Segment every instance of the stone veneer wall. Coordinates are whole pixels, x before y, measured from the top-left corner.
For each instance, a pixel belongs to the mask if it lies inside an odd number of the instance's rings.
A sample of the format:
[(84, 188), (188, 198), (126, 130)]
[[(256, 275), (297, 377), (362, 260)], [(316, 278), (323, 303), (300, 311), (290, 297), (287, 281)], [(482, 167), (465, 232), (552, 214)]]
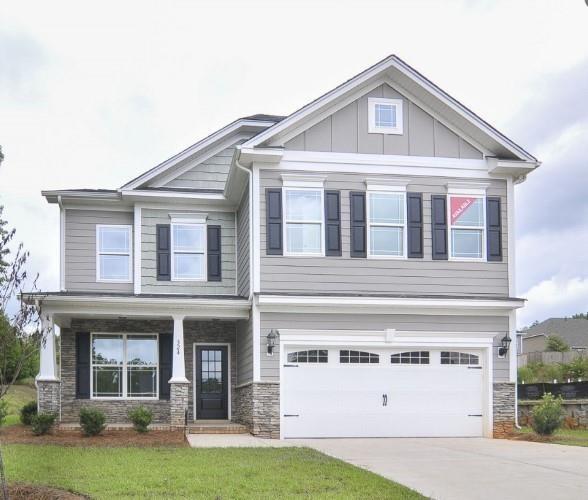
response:
[(257, 382), (255, 383), (250, 383), (240, 386), (237, 390), (236, 406), (238, 407), (238, 422), (246, 426), (250, 431), (254, 435), (266, 438), (274, 438), (279, 439), (280, 433), (279, 396), (280, 384), (276, 382)]
[(514, 431), (515, 415), (515, 385), (512, 383), (495, 383), (493, 387), (493, 434), (495, 438), (502, 438), (507, 436)]
[(37, 407), (39, 412), (46, 412), (58, 415), (60, 407), (60, 381), (37, 381), (37, 399), (38, 403)]
[(175, 427), (181, 427), (185, 425), (185, 412), (188, 407), (189, 395), (189, 383), (172, 383), (170, 389), (170, 424)]
[[(569, 428), (588, 428), (588, 399), (579, 399), (575, 400), (563, 400), (562, 404), (564, 419), (563, 426)], [(533, 408), (541, 401), (518, 401), (518, 415), (520, 425), (529, 425), (532, 417)]]

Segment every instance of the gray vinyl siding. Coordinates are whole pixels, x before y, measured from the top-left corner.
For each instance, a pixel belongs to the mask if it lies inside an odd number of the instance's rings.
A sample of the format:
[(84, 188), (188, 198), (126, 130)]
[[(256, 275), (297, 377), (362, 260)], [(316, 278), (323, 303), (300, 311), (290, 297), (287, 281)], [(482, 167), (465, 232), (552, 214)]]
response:
[[(116, 292), (133, 292), (133, 283), (118, 283), (96, 282), (96, 226), (101, 224), (122, 225), (133, 225), (133, 214), (128, 212), (65, 209), (65, 288), (69, 291)], [(133, 257), (131, 253), (131, 262)]]
[[(232, 157), (235, 147), (231, 146), (214, 155), (200, 163), (199, 163), (176, 178), (167, 183), (165, 187), (196, 189), (216, 189), (220, 190), (224, 189), (230, 166)], [(241, 140), (235, 144), (241, 144), (245, 140)]]
[(237, 322), (237, 335), (236, 339), (237, 361), (237, 386), (253, 381), (253, 343), (252, 322), (251, 317), (247, 320), (242, 320)]
[(250, 287), (250, 255), (249, 232), (249, 187), (247, 185), (242, 199), (237, 212), (237, 269), (238, 295), (245, 297), (249, 297)]
[(194, 294), (220, 294), (231, 295), (235, 294), (235, 278), (236, 272), (235, 257), (235, 212), (208, 212), (207, 225), (221, 225), (222, 277), (222, 282), (194, 281), (157, 281), (156, 266), (156, 224), (170, 224), (169, 213), (178, 210), (148, 209), (142, 209), (141, 214), (142, 221), (141, 238), (142, 255), (141, 264), (141, 273), (142, 277), (141, 288), (142, 293), (171, 293)]
[[(294, 329), (382, 331), (388, 328), (407, 331), (469, 332), (496, 332), (493, 345), (500, 346), (500, 339), (508, 332), (508, 317), (498, 316), (403, 315), (390, 315), (378, 314), (354, 315), (342, 314), (332, 315), (328, 314), (262, 313), (261, 318), (260, 360), (261, 364), (261, 379), (265, 381), (279, 381), (279, 349), (275, 349), (274, 356), (268, 356), (266, 337), (271, 329)], [(507, 382), (509, 378), (509, 366), (507, 358), (498, 358), (498, 351), (497, 346), (493, 351), (493, 382)]]
[[(478, 159), (483, 158), (483, 154), (463, 138), (453, 132), (429, 114), (387, 85), (383, 84), (360, 98), (334, 113), (285, 143), (284, 147), (289, 150), (328, 152), (400, 155)], [(404, 133), (400, 135), (368, 133), (368, 97), (378, 97), (403, 99), (403, 125)]]
[(290, 292), (387, 294), (469, 295), (508, 296), (508, 247), (506, 182), (502, 180), (492, 180), (487, 192), (488, 196), (500, 196), (502, 213), (503, 262), (460, 262), (432, 260), (431, 235), (431, 194), (446, 194), (446, 183), (451, 180), (465, 180), (436, 177), (420, 177), (412, 179), (407, 187), (408, 191), (423, 193), (424, 237), (424, 258), (403, 260), (356, 258), (350, 258), (350, 209), (349, 194), (350, 190), (365, 191), (366, 174), (346, 173), (321, 173), (326, 176), (325, 189), (341, 190), (342, 242), (343, 255), (339, 257), (302, 257), (266, 255), (266, 226), (265, 187), (282, 187), (281, 175), (286, 171), (262, 170), (261, 175), (260, 211), (261, 263), (261, 292)]

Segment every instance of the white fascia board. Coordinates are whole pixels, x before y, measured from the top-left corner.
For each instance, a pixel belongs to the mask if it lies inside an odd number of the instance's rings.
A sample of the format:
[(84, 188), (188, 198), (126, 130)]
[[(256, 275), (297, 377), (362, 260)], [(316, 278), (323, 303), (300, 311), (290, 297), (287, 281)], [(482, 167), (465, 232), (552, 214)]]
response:
[(192, 193), (180, 192), (158, 191), (146, 191), (137, 190), (133, 191), (123, 191), (123, 200), (141, 205), (156, 204), (166, 205), (170, 208), (180, 205), (190, 204), (194, 209), (197, 205), (199, 209), (203, 206), (214, 208), (222, 208), (232, 212), (235, 208), (235, 203), (226, 199), (223, 193)]
[(494, 158), (487, 158), (488, 164), (488, 172), (492, 174), (507, 175), (514, 177), (521, 177), (525, 176), (540, 166), (541, 162), (505, 160)]
[(200, 193), (167, 191), (161, 190), (162, 191), (148, 190), (123, 190), (121, 193), (122, 197), (141, 198), (172, 198), (193, 199), (216, 200), (225, 200), (223, 193)]
[(244, 165), (250, 166), (253, 161), (264, 163), (272, 163), (280, 161), (285, 151), (283, 148), (254, 148), (239, 146), (239, 161)]
[(71, 200), (78, 200), (82, 201), (89, 200), (93, 202), (102, 201), (120, 201), (120, 193), (116, 192), (102, 192), (98, 191), (94, 192), (90, 191), (62, 190), (41, 190), (41, 195), (46, 198), (49, 203), (57, 203), (61, 202), (64, 203)]
[(121, 189), (123, 190), (136, 188), (158, 176), (173, 166), (228, 135), (242, 128), (248, 127), (256, 130), (268, 128), (276, 123), (273, 121), (263, 121), (238, 119), (177, 154), (122, 186)]

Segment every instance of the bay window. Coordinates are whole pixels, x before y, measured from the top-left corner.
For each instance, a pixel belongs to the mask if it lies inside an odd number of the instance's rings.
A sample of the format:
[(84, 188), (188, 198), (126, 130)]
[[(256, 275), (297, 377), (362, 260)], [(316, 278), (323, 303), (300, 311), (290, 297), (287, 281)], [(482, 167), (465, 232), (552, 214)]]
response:
[(132, 264), (131, 259), (131, 239), (132, 227), (127, 225), (96, 225), (96, 277), (97, 281), (131, 282), (131, 268)]
[(383, 258), (402, 258), (406, 256), (406, 192), (384, 192), (368, 191), (367, 213), (368, 229), (368, 256)]
[(171, 226), (171, 252), (172, 250), (171, 262), (172, 280), (187, 280), (198, 281), (206, 279), (206, 257), (205, 253), (206, 243), (206, 224), (198, 223), (173, 223)]
[(323, 231), (324, 218), (323, 189), (301, 188), (284, 188), (284, 197), (285, 230), (284, 234), (286, 255), (324, 255)]
[(449, 239), (450, 253), (450, 257), (456, 259), (462, 259), (481, 260), (485, 259), (485, 237), (486, 225), (485, 202), (484, 196), (474, 195), (470, 196), (466, 195), (453, 195), (449, 194), (448, 213), (450, 235)]
[(123, 398), (156, 399), (158, 395), (158, 334), (143, 335), (127, 334), (93, 334), (91, 346), (91, 378), (92, 398)]

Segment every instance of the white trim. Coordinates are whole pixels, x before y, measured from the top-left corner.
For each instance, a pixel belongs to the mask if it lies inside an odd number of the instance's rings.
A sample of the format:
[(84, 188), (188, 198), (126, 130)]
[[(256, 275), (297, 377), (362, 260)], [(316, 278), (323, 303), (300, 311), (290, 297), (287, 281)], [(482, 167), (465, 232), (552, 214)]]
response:
[(380, 191), (402, 192), (406, 192), (407, 186), (410, 182), (410, 178), (401, 178), (397, 177), (395, 178), (366, 178), (365, 182), (367, 190)]
[(210, 193), (206, 192), (204, 193), (184, 192), (149, 190), (123, 190), (121, 193), (123, 198), (127, 197), (130, 198), (174, 198), (191, 199), (214, 200), (226, 200), (226, 199), (223, 193)]
[[(192, 219), (185, 219), (177, 220), (172, 219), (170, 226), (170, 255), (171, 281), (179, 281), (202, 282), (207, 281), (207, 227), (206, 223), (198, 222), (201, 219), (196, 218)], [(176, 252), (175, 248), (174, 231), (174, 226), (188, 226), (202, 228), (203, 234), (203, 246), (202, 251), (178, 251), (179, 254), (202, 255), (203, 263), (202, 268), (203, 272), (201, 277), (193, 278), (192, 277), (186, 278), (179, 277), (175, 275), (175, 261), (174, 257)]]
[(260, 233), (261, 219), (260, 196), (261, 198), (260, 183), (260, 172), (257, 164), (253, 164), (252, 169), (252, 180), (253, 186), (252, 191), (253, 199), (249, 201), (253, 207), (252, 217), (253, 227), (253, 238), (252, 243), (253, 263), (254, 265), (252, 270), (253, 274), (253, 293), (256, 293), (260, 291), (261, 260), (261, 237)]
[(174, 212), (168, 214), (170, 219), (170, 224), (206, 224), (207, 222), (208, 214), (204, 213), (172, 213)]
[(320, 189), (324, 188), (324, 184), (327, 176), (314, 175), (292, 174), (283, 174), (281, 175), (283, 187), (304, 188), (311, 188)]
[(515, 232), (515, 197), (514, 182), (512, 178), (507, 178), (507, 195), (506, 199), (507, 205), (507, 241), (508, 255), (506, 256), (507, 262), (509, 293), (510, 296), (516, 296), (516, 255)]
[[(325, 246), (324, 195), (324, 188), (322, 187), (282, 187), (282, 205), (283, 227), (282, 235), (283, 241), (283, 255), (289, 257), (295, 256), (304, 257), (325, 257)], [(321, 219), (305, 221), (288, 221), (287, 214), (287, 202), (286, 200), (288, 191), (319, 191), (321, 196), (320, 207)], [(320, 225), (320, 229), (321, 247), (320, 252), (288, 252), (288, 224), (307, 224)]]
[[(456, 262), (487, 262), (487, 231), (486, 208), (486, 197), (485, 190), (483, 194), (475, 194), (467, 190), (463, 190), (463, 192), (457, 193), (453, 192), (447, 195), (447, 210), (448, 260)], [(482, 200), (482, 214), (483, 226), (464, 226), (451, 224), (451, 197), (461, 197), (465, 196)], [(453, 229), (460, 230), (475, 230), (481, 232), (481, 257), (473, 257), (453, 256)]]
[[(386, 98), (368, 97), (368, 133), (374, 134), (397, 135), (403, 135), (403, 99), (398, 99)], [(394, 109), (396, 125), (392, 127), (384, 126), (378, 126), (376, 123), (376, 116), (375, 109), (377, 105), (381, 105), (392, 106)]]
[[(406, 186), (403, 191), (402, 186), (396, 186), (399, 188), (393, 192), (368, 189), (366, 193), (366, 210), (367, 230), (366, 237), (367, 259), (402, 260), (407, 259), (407, 205)], [(370, 197), (374, 194), (390, 195), (394, 194), (402, 196), (402, 205), (404, 208), (404, 221), (402, 224), (382, 223), (372, 223), (371, 220)], [(402, 230), (402, 240), (403, 250), (402, 255), (374, 255), (371, 251), (371, 230), (372, 226), (380, 227), (401, 228)]]
[(517, 313), (515, 309), (509, 313), (509, 336), (511, 340), (509, 348), (509, 382), (516, 384), (518, 379), (517, 361), (518, 355), (517, 337), (516, 322), (516, 317)]
[[(125, 224), (96, 224), (95, 254), (96, 264), (96, 282), (103, 283), (101, 282), (110, 283), (133, 283), (133, 226)], [(104, 228), (126, 228), (128, 231), (129, 248), (128, 253), (116, 252), (100, 252), (100, 230)], [(101, 278), (100, 255), (115, 255), (128, 256), (128, 279), (115, 279)]]
[(219, 343), (195, 342), (193, 345), (193, 421), (197, 422), (197, 379), (196, 370), (197, 366), (196, 359), (197, 346), (227, 346), (227, 371), (228, 375), (227, 398), (228, 402), (227, 415), (227, 419), (230, 421), (232, 417), (232, 389), (231, 356), (231, 343)]
[(142, 273), (142, 268), (141, 264), (142, 258), (142, 248), (141, 244), (142, 226), (142, 211), (140, 206), (135, 206), (134, 209), (134, 292), (137, 296), (141, 293)]
[(66, 215), (66, 208), (62, 206), (61, 199), (59, 200), (60, 214), (60, 278), (60, 291), (66, 291), (65, 278), (65, 249)]
[(55, 325), (51, 316), (44, 315), (42, 319), (42, 324), (46, 331), (46, 333), (40, 348), (39, 372), (35, 379), (37, 381), (59, 381), (56, 370), (56, 356), (55, 333)]
[[(90, 337), (90, 400), (108, 400), (112, 401), (129, 400), (143, 400), (150, 401), (159, 400), (159, 383), (160, 377), (159, 354), (159, 333), (119, 332), (91, 332)], [(120, 335), (123, 339), (123, 361), (122, 365), (97, 365), (95, 366), (116, 367), (120, 367), (122, 375), (122, 396), (108, 396), (104, 397), (98, 396), (94, 396), (93, 391), (93, 373), (94, 365), (92, 353), (93, 336), (103, 336), (105, 335)], [(127, 338), (130, 336), (156, 336), (156, 346), (157, 352), (155, 365), (136, 365), (151, 368), (156, 367), (156, 396), (142, 397), (132, 397), (128, 396), (127, 377), (128, 377), (127, 370), (128, 366), (127, 359)]]
[(261, 341), (260, 310), (255, 300), (253, 302), (251, 311), (252, 331), (253, 353), (253, 382), (257, 382), (261, 381)]
[(448, 194), (453, 195), (462, 195), (485, 196), (490, 183), (486, 182), (467, 182), (451, 181), (446, 184)]

